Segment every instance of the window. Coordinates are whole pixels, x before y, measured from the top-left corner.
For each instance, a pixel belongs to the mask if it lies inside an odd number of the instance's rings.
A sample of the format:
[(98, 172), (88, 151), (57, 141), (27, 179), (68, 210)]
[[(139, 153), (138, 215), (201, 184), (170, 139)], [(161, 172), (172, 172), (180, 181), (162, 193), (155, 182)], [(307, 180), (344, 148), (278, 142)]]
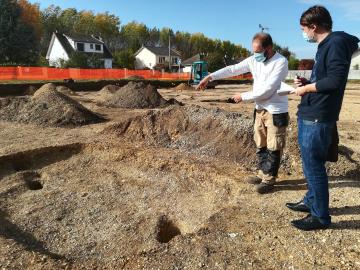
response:
[(165, 57), (159, 57), (159, 63), (165, 63)]
[(101, 45), (97, 44), (95, 46), (95, 50), (97, 51), (101, 51)]
[(90, 49), (94, 49), (94, 44), (90, 44)]
[(77, 43), (77, 50), (80, 51), (84, 51), (84, 43)]

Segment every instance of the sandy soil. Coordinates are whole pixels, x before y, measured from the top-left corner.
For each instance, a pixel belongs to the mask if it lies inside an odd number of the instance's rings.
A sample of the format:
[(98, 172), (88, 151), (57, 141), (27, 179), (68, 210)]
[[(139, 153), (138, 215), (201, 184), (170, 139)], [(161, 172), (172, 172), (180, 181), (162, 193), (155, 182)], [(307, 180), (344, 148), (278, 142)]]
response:
[[(248, 128), (251, 124), (253, 104), (231, 104), (223, 102), (235, 93), (249, 90), (252, 85), (218, 85), (216, 89), (200, 92), (190, 90), (160, 89), (160, 93), (165, 99), (175, 98), (185, 104), (186, 110), (177, 106), (158, 109), (129, 109), (109, 108), (98, 104), (99, 93), (86, 92), (71, 96), (88, 109), (106, 118), (107, 122), (72, 128), (54, 128), (0, 121), (0, 269), (360, 269), (360, 125), (360, 85), (348, 84), (339, 124), (341, 151), (340, 163), (329, 166), (331, 212), (334, 224), (329, 230), (314, 232), (301, 232), (290, 226), (289, 221), (304, 215), (292, 212), (283, 205), (287, 202), (300, 200), (307, 188), (299, 169), (298, 159), (288, 160), (283, 164), (279, 181), (273, 193), (259, 196), (252, 187), (242, 181), (253, 170), (254, 148)], [(291, 118), (294, 122), (298, 97), (290, 97)], [(293, 125), (288, 134), (297, 134)], [(296, 145), (291, 136), (289, 147)]]

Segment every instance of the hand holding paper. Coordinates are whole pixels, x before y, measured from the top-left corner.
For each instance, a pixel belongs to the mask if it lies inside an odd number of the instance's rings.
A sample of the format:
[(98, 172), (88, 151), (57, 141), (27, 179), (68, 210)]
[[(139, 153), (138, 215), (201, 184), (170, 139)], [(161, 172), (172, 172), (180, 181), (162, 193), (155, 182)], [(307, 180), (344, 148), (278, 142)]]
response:
[(287, 95), (289, 94), (293, 94), (295, 92), (295, 88), (283, 82), (282, 82), (279, 90), (277, 90), (278, 95), (281, 96)]

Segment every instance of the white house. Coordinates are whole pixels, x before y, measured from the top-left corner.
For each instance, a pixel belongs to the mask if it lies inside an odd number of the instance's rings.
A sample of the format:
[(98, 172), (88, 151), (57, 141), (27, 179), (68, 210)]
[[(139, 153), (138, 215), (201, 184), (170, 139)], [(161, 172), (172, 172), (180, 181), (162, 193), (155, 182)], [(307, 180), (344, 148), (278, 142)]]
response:
[(360, 67), (360, 49), (359, 49), (353, 54), (351, 62), (350, 69), (358, 69), (359, 71)]
[(105, 44), (100, 37), (91, 36), (89, 37), (80, 37), (70, 36), (56, 32), (54, 32), (51, 39), (49, 47), (47, 53), (46, 58), (49, 62), (50, 66), (60, 67), (60, 61), (63, 60), (67, 61), (72, 53), (76, 51), (81, 52), (88, 54), (99, 54), (104, 62), (104, 68), (112, 68), (113, 57)]
[[(135, 54), (135, 69), (162, 69), (167, 67), (169, 62), (169, 49), (166, 47), (160, 47), (142, 46)], [(180, 53), (173, 49), (170, 50), (171, 64), (171, 69), (176, 71), (179, 67), (180, 56), (181, 57)]]

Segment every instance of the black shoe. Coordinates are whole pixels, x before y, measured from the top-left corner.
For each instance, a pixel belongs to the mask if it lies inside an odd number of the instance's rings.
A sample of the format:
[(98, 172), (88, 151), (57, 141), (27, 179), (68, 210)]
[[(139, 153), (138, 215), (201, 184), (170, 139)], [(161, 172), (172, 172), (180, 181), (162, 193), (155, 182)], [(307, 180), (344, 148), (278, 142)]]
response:
[(296, 211), (310, 213), (310, 208), (305, 204), (303, 200), (299, 201), (301, 202), (293, 203), (286, 203), (286, 206), (290, 209), (294, 211)]
[(256, 191), (260, 194), (265, 194), (270, 192), (274, 189), (274, 185), (272, 184), (267, 184), (263, 182), (259, 183), (261, 184), (256, 185)]
[(302, 219), (296, 220), (291, 221), (291, 224), (295, 227), (301, 230), (307, 231), (314, 230), (326, 229), (331, 225), (329, 224), (327, 225), (320, 222), (320, 220), (316, 217), (315, 217), (310, 214), (309, 215)]

